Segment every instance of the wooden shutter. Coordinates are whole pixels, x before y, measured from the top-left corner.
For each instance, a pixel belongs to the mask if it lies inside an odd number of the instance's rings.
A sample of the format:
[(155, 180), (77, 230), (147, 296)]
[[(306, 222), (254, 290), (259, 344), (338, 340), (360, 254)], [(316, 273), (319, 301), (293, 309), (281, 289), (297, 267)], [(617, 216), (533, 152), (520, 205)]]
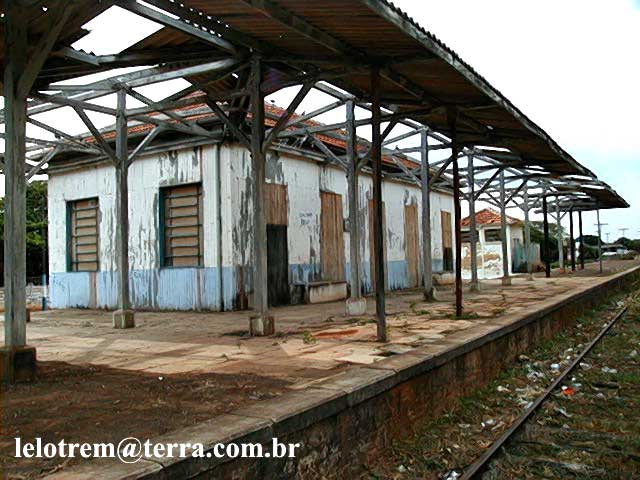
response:
[(99, 241), (99, 229), (98, 225), (99, 211), (99, 202), (97, 198), (91, 198), (69, 202), (68, 207), (69, 227), (69, 271), (95, 271), (99, 270), (99, 257), (98, 253)]
[(345, 281), (344, 248), (344, 239), (343, 216), (342, 196), (338, 194), (327, 192), (321, 192), (321, 257), (323, 277), (325, 280), (340, 281)]
[(266, 223), (269, 225), (279, 225), (284, 226), (288, 225), (288, 193), (286, 185), (272, 184), (265, 184), (265, 207)]
[(407, 263), (408, 277), (408, 287), (415, 287), (419, 285), (420, 281), (420, 255), (418, 221), (418, 214), (417, 205), (414, 204), (405, 206), (405, 254)]
[(163, 266), (169, 267), (203, 266), (202, 211), (202, 193), (200, 184), (191, 184), (165, 188), (162, 191), (162, 210), (163, 232), (162, 244)]
[(441, 214), (442, 247), (443, 253), (443, 267), (444, 271), (453, 271), (453, 242), (451, 226), (451, 213), (442, 209)]

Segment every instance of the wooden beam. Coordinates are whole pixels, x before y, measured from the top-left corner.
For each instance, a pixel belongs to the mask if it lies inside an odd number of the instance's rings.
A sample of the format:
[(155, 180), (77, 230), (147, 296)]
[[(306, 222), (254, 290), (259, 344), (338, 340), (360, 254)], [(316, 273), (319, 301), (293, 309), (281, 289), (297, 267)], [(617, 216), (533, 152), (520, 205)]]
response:
[(454, 208), (455, 242), (455, 305), (456, 317), (461, 318), (463, 310), (462, 285), (462, 264), (461, 233), (461, 213), (460, 190), (460, 180), (458, 164), (457, 122), (458, 111), (451, 108), (447, 110), (447, 121), (451, 135), (453, 174)]
[(61, 2), (63, 3), (51, 7), (48, 14), (51, 15), (51, 23), (45, 35), (43, 35), (33, 49), (33, 53), (29, 61), (25, 66), (18, 83), (18, 96), (26, 98), (52, 49), (74, 8), (72, 2)]
[(374, 272), (376, 293), (377, 340), (382, 343), (387, 341), (386, 323), (385, 274), (384, 235), (384, 225), (383, 218), (384, 212), (382, 200), (382, 150), (380, 100), (380, 75), (379, 68), (372, 66), (371, 73), (372, 111), (372, 128), (371, 157), (373, 168), (373, 210), (374, 264)]
[(27, 52), (27, 20), (23, 17), (19, 6), (6, 2), (4, 22), (5, 34), (5, 51), (3, 96), (5, 101), (6, 126), (5, 161), (4, 169), (5, 181), (4, 258), (4, 343), (6, 347), (13, 348), (26, 345), (26, 322), (27, 318), (26, 295), (26, 183), (25, 173), (26, 125), (26, 95), (20, 93), (19, 85), (21, 76), (24, 71)]
[(263, 322), (267, 321), (268, 309), (267, 246), (267, 231), (264, 200), (265, 192), (266, 157), (262, 148), (265, 134), (265, 124), (264, 98), (260, 87), (263, 77), (261, 61), (258, 57), (253, 57), (251, 64), (251, 81), (252, 95), (251, 100), (252, 122), (251, 140), (252, 172), (253, 214), (253, 272), (254, 306), (257, 315)]
[(274, 127), (269, 132), (263, 146), (263, 150), (267, 150), (268, 148), (278, 136), (282, 130), (286, 127), (291, 118), (294, 114), (296, 109), (304, 99), (309, 92), (313, 87), (314, 83), (310, 82), (303, 85), (302, 87), (291, 102), (284, 114), (280, 117)]
[(152, 9), (141, 4), (134, 0), (118, 0), (115, 4), (136, 14), (165, 26), (175, 29), (193, 37), (213, 45), (235, 55), (237, 50), (232, 43), (220, 37), (210, 30), (203, 27), (198, 28), (190, 24), (179, 18), (175, 19), (156, 9)]
[(355, 102), (351, 100), (346, 102), (346, 120), (347, 142), (346, 154), (347, 158), (347, 180), (348, 194), (349, 226), (350, 264), (350, 276), (351, 298), (357, 299), (362, 297), (361, 275), (360, 242), (362, 232), (359, 220), (359, 207), (358, 203), (359, 193), (359, 188), (357, 162), (357, 138), (355, 124)]
[(423, 298), (429, 302), (434, 299), (432, 262), (431, 217), (430, 187), (429, 168), (429, 137), (427, 131), (423, 130), (421, 134), (421, 214), (423, 265)]

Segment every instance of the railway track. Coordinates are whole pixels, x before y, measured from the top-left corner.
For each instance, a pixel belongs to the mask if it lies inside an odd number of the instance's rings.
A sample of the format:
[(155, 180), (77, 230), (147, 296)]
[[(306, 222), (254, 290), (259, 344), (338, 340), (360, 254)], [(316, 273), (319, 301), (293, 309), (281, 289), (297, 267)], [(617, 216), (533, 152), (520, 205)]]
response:
[[(626, 429), (625, 425), (639, 425), (640, 382), (634, 382), (635, 377), (630, 377), (632, 387), (619, 396), (620, 385), (610, 379), (618, 373), (615, 362), (625, 361), (617, 357), (626, 353), (625, 346), (613, 345), (604, 348), (605, 339), (613, 337), (612, 329), (620, 323), (636, 300), (635, 295), (608, 321), (597, 335), (571, 362), (549, 386), (474, 463), (469, 466), (458, 479), (462, 480), (481, 479), (487, 480), (511, 478), (637, 478), (640, 471), (640, 440), (637, 428)], [(631, 360), (635, 366), (640, 344), (637, 324), (630, 323), (630, 334), (620, 333), (628, 338)], [(615, 395), (606, 396), (602, 391), (615, 390)], [(590, 374), (584, 385), (577, 381)], [(604, 353), (594, 353), (602, 347)], [(617, 407), (628, 407), (619, 412)]]

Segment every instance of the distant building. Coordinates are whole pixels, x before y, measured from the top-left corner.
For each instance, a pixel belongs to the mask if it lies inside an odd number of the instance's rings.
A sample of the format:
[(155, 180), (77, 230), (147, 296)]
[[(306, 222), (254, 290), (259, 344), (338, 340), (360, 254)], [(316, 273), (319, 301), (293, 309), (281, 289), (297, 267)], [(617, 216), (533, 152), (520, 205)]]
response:
[[(501, 214), (487, 207), (475, 214), (478, 237), (477, 242), (477, 256), (478, 278), (483, 279), (499, 278), (503, 276)], [(525, 271), (526, 255), (524, 244), (524, 223), (516, 218), (507, 216), (507, 226), (506, 230), (508, 239), (507, 248), (509, 259), (509, 274), (519, 271)], [(470, 219), (470, 217), (466, 217), (461, 221), (462, 231), (462, 260), (463, 278), (471, 279)], [(538, 244), (531, 243), (531, 258), (534, 265), (540, 262), (540, 250)]]

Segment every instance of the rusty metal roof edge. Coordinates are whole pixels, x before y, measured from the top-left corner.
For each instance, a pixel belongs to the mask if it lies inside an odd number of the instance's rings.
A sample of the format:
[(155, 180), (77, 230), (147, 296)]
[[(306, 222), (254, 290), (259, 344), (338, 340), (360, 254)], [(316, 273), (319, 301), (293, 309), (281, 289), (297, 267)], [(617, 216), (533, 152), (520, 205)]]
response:
[(523, 126), (546, 142), (552, 150), (556, 152), (560, 157), (577, 170), (589, 176), (597, 178), (594, 172), (582, 165), (552, 139), (543, 129), (530, 119), (521, 111), (497, 89), (490, 84), (485, 78), (476, 71), (453, 50), (433, 34), (420, 25), (405, 12), (396, 6), (389, 0), (358, 0), (376, 12), (384, 16), (384, 18), (403, 30), (413, 38), (421, 43), (431, 51), (454, 68), (486, 95), (521, 122)]

